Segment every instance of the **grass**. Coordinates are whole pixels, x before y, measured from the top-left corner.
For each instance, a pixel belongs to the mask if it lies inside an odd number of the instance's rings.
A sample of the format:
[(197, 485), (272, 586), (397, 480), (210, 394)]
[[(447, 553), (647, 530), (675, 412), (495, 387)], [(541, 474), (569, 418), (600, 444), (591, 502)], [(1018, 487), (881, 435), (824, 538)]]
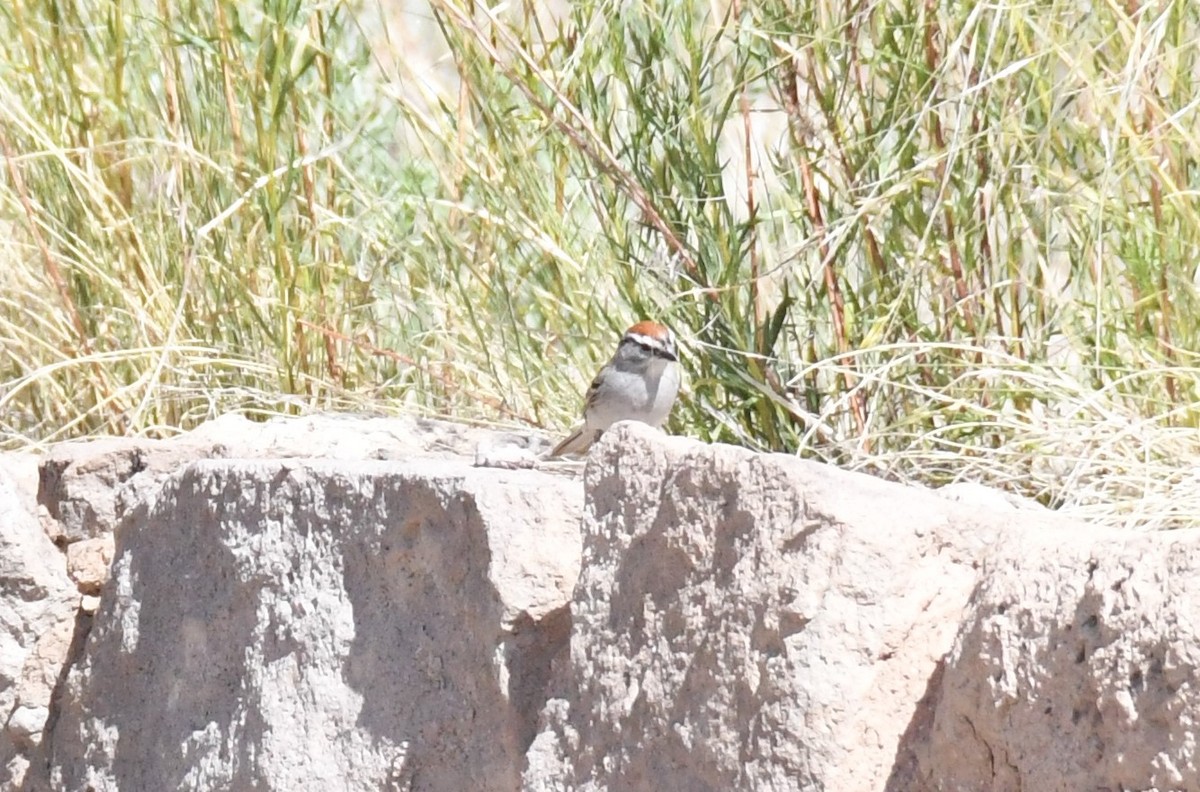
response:
[(555, 7), (438, 0), (392, 12), (368, 3), (304, 0), (167, 4), (148, 0), (12, 0), (0, 15), (0, 367), (0, 445), (17, 447), (100, 433), (171, 434), (229, 410), (261, 415), (322, 410), (406, 411), (561, 431), (575, 419), (586, 383), (624, 326), (641, 317), (662, 317), (683, 337), (688, 385), (671, 430), (710, 440), (800, 454), (911, 482), (989, 482), (1099, 523), (1149, 529), (1194, 525), (1200, 510), (1191, 470), (1198, 452), (1197, 184), (1200, 6), (1181, 0), (1153, 4), (936, 0), (701, 2), (585, 0)]

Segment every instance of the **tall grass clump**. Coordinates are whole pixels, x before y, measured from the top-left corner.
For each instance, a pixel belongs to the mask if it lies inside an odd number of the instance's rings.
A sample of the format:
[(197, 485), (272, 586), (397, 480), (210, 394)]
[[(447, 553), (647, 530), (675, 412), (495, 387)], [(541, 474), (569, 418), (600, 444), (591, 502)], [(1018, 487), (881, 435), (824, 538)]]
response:
[(164, 433), (232, 409), (258, 415), (314, 409), (400, 409), (558, 429), (571, 422), (588, 379), (626, 325), (647, 315), (668, 321), (684, 339), (688, 386), (671, 428), (704, 439), (798, 453), (908, 481), (987, 481), (1105, 523), (1155, 527), (1193, 523), (1197, 437), (1196, 200), (1199, 7), (1185, 0), (1152, 4), (1006, 3), (927, 0), (523, 3), (493, 7), (457, 0), (393, 7), (307, 0), (172, 5), (141, 0), (17, 0), (0, 10), (0, 219), (10, 243), (0, 248), (0, 429), (10, 445), (99, 432)]

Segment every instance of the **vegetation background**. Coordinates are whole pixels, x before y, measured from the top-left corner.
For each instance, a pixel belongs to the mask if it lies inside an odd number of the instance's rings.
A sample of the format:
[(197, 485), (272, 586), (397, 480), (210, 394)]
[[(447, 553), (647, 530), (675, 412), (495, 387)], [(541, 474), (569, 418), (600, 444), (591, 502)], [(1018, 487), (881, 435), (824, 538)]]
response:
[(8, 0), (0, 19), (0, 447), (22, 447), (98, 433), (171, 434), (228, 411), (260, 416), (316, 410), (406, 411), (562, 431), (576, 418), (585, 385), (624, 327), (643, 316), (663, 319), (683, 338), (688, 385), (670, 428), (694, 437), (804, 455), (910, 482), (985, 481), (1101, 523), (1152, 529), (1194, 524), (1200, 511), (1197, 299), (1200, 3), (1180, 1), (971, 0), (578, 0), (569, 3), (343, 2), (336, 0)]

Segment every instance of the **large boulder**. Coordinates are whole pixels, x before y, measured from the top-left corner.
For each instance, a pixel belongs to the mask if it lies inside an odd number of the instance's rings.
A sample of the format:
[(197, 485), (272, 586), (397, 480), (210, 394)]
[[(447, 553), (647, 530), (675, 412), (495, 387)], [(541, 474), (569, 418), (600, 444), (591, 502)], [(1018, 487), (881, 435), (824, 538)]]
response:
[(1057, 541), (1088, 541), (1088, 532), (1041, 510), (1019, 508), (999, 498), (974, 500), (958, 491), (955, 503), (936, 494), (802, 460), (668, 438), (636, 425), (621, 425), (602, 440), (588, 463), (582, 573), (572, 604), (573, 631), (568, 656), (560, 663), (524, 777), (524, 789), (713, 792), (729, 790), (902, 790), (917, 778), (915, 744), (935, 713), (928, 695), (978, 582), (980, 561), (998, 541), (1015, 532), (1053, 533)]
[(456, 461), (425, 459), (406, 462), (266, 460), (208, 460), (188, 464), (166, 479), (161, 489), (124, 516), (116, 531), (116, 557), (85, 650), (61, 687), (61, 708), (51, 740), (45, 786), (53, 789), (514, 790), (544, 697), (551, 659), (568, 641), (568, 600), (578, 574), (581, 491), (578, 482), (539, 472), (485, 470)]
[(1088, 541), (1063, 541), (1060, 535), (1019, 533), (998, 547), (985, 563), (983, 578), (933, 692), (936, 714), (929, 737), (913, 741), (921, 765), (920, 782), (903, 789), (1071, 792), (1075, 790), (1200, 790), (1200, 529), (1145, 535), (1099, 532)]

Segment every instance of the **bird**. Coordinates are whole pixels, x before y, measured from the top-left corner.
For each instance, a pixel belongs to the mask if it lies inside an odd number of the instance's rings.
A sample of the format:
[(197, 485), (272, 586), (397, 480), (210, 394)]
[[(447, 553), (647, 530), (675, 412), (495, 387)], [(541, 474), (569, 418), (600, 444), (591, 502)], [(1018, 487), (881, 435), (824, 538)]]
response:
[(583, 424), (575, 429), (549, 453), (549, 458), (585, 453), (603, 432), (619, 421), (630, 420), (639, 421), (658, 428), (666, 421), (676, 401), (681, 378), (674, 335), (666, 326), (650, 320), (643, 320), (629, 327), (622, 337), (612, 358), (598, 371), (587, 392), (583, 413)]

